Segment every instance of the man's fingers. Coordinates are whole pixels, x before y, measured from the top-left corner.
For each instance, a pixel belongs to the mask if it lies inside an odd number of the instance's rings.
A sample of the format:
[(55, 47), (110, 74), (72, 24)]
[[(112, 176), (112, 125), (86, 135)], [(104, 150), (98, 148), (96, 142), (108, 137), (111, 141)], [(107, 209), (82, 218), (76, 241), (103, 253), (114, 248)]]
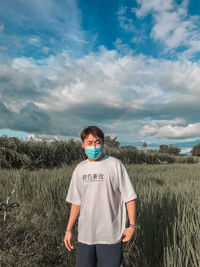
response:
[(67, 249), (70, 250), (66, 239), (64, 242)]
[(65, 245), (68, 250), (71, 251), (71, 249), (74, 249), (74, 247), (71, 243), (71, 236), (70, 236), (66, 234), (64, 240)]
[(70, 249), (71, 247), (73, 250), (73, 245), (71, 244), (71, 240), (67, 241), (69, 242)]
[(124, 239), (123, 238), (122, 242), (128, 242), (130, 240)]
[(70, 244), (69, 245), (69, 240), (67, 240), (68, 248), (69, 251), (71, 251)]
[(70, 244), (69, 246), (69, 242), (66, 238), (64, 241), (66, 248), (70, 251), (71, 251)]

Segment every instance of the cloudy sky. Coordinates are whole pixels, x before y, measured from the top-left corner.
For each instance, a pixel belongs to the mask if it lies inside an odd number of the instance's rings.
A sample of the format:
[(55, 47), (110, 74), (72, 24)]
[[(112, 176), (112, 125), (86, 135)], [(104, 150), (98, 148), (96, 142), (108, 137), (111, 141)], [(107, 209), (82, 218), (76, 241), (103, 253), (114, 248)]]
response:
[(145, 141), (149, 143), (173, 143), (194, 140), (200, 137), (200, 0), (194, 0), (89, 0), (85, 1), (81, 0), (29, 0), (0, 0), (0, 134), (24, 136), (29, 133), (35, 133), (71, 137), (78, 137), (83, 127), (90, 125), (96, 125), (103, 129), (105, 134), (116, 135), (121, 142), (128, 142)]

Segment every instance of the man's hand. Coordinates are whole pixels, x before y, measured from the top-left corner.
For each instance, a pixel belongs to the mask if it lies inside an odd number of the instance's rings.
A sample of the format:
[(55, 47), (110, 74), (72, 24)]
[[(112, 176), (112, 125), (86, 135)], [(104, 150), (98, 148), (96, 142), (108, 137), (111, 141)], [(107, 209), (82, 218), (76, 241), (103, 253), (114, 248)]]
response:
[(127, 242), (131, 240), (133, 236), (135, 229), (136, 228), (128, 227), (128, 229), (127, 227), (123, 233), (122, 238), (122, 242)]
[(74, 247), (71, 243), (72, 233), (69, 231), (68, 230), (65, 234), (64, 241), (66, 247), (70, 252), (72, 248), (73, 250), (74, 248)]

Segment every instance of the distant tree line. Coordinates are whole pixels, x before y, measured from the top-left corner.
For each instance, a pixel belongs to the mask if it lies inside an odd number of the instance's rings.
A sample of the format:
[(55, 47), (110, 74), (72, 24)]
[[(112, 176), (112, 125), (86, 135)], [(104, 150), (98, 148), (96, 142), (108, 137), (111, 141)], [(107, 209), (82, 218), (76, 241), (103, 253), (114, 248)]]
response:
[(169, 146), (165, 145), (160, 145), (160, 147), (159, 152), (162, 153), (166, 153), (177, 156), (180, 154), (181, 149), (176, 146), (172, 146), (171, 143)]
[[(47, 168), (62, 167), (63, 164), (71, 164), (75, 162), (79, 162), (87, 158), (81, 145), (81, 141), (75, 141), (71, 139), (67, 141), (59, 141), (57, 140), (50, 143), (43, 141), (23, 141), (15, 137), (10, 138), (5, 135), (0, 138), (0, 168), (26, 168), (32, 170), (40, 168)], [(146, 149), (148, 145), (144, 145), (145, 151), (142, 149), (140, 150), (133, 146), (124, 146), (120, 147), (120, 143), (117, 141), (117, 137), (111, 138), (110, 136), (106, 136), (104, 142), (104, 150), (106, 154), (113, 156), (119, 159), (124, 163), (143, 164), (151, 164), (172, 163), (176, 162), (176, 156), (179, 155), (180, 149), (172, 146), (161, 145), (159, 150)], [(193, 147), (193, 155), (200, 156), (200, 144)], [(194, 163), (191, 158), (189, 163)]]
[[(162, 153), (166, 153), (177, 156), (181, 154), (180, 153), (181, 149), (176, 146), (174, 146), (170, 144), (169, 146), (165, 145), (160, 145), (159, 152)], [(191, 152), (192, 156), (200, 156), (200, 143), (195, 145), (192, 148)]]
[(191, 151), (192, 155), (195, 156), (200, 156), (200, 143), (195, 145), (194, 145)]

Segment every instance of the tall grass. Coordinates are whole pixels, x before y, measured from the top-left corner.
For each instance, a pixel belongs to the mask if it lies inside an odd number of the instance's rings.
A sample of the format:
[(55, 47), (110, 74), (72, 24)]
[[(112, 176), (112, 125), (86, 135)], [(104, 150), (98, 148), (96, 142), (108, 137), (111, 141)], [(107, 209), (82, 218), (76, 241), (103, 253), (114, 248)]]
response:
[(175, 164), (164, 166), (129, 166), (128, 170), (134, 184), (139, 197), (137, 202), (138, 220), (140, 227), (135, 236), (134, 246), (137, 253), (133, 253), (134, 257), (130, 259), (130, 266), (158, 266), (195, 267), (199, 266), (200, 259), (199, 244), (200, 230), (199, 232), (200, 220), (200, 198), (199, 194), (200, 186), (200, 169), (199, 165), (192, 165)]
[[(136, 204), (137, 208), (137, 221), (138, 227), (135, 232), (133, 239), (127, 243), (123, 243), (124, 255), (127, 267), (173, 267), (198, 267), (200, 260), (200, 194), (200, 164), (175, 164), (164, 165), (141, 165), (125, 164), (126, 167), (138, 196)], [(76, 165), (64, 165), (58, 169), (43, 169), (31, 171), (21, 169), (17, 170), (0, 170), (0, 202), (5, 201), (14, 188), (15, 190), (10, 201), (19, 203), (19, 207), (9, 210), (5, 221), (3, 221), (3, 211), (0, 211), (0, 266), (60, 266), (75, 267), (77, 248), (77, 221), (73, 229), (73, 238), (72, 242), (76, 248), (70, 252), (65, 248), (63, 241), (71, 204), (65, 202), (66, 195), (73, 170)]]

